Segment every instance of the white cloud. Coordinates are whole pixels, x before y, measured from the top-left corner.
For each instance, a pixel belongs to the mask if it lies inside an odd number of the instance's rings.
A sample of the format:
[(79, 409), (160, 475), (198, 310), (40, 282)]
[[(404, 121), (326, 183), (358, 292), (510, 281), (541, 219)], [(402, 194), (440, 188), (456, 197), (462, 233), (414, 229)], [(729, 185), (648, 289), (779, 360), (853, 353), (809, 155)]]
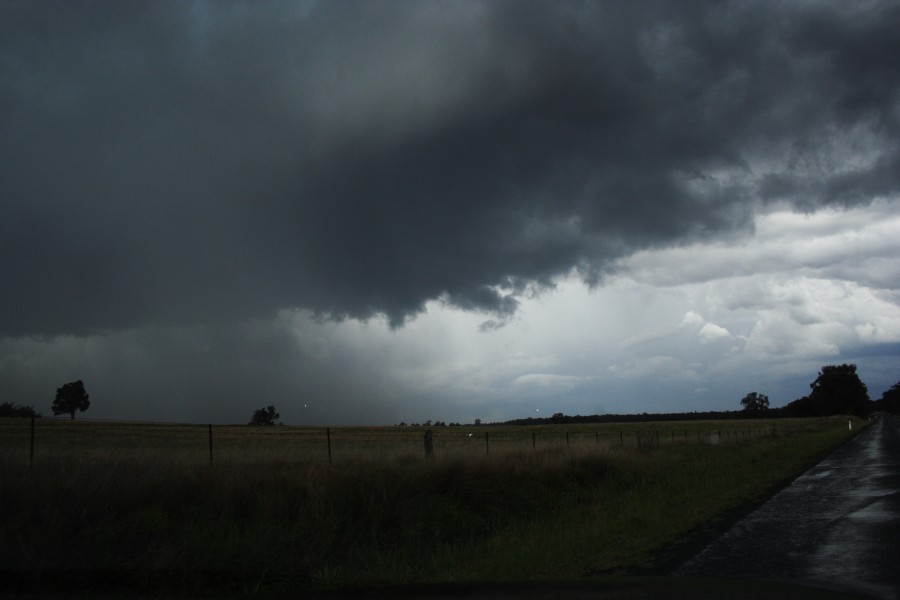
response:
[(731, 336), (730, 332), (725, 328), (713, 323), (706, 323), (700, 330), (698, 335), (703, 341), (708, 342), (714, 341), (725, 338), (730, 338)]
[[(385, 319), (321, 321), (302, 311), (283, 311), (272, 319), (249, 322), (231, 333), (193, 329), (147, 329), (79, 337), (0, 339), (0, 370), (17, 402), (33, 404), (46, 413), (54, 389), (66, 381), (83, 377), (95, 401), (92, 416), (116, 417), (128, 414), (144, 418), (240, 421), (249, 417), (247, 402), (275, 403), (287, 422), (344, 423), (435, 419), (468, 422), (529, 416), (537, 403), (553, 412), (580, 413), (737, 408), (740, 397), (754, 389), (768, 394), (776, 406), (808, 392), (802, 376), (811, 381), (822, 364), (857, 360), (874, 397), (897, 380), (895, 360), (854, 359), (859, 349), (900, 343), (900, 294), (894, 281), (878, 286), (890, 269), (874, 259), (890, 250), (900, 257), (900, 222), (882, 205), (845, 211), (801, 216), (780, 213), (758, 218), (756, 236), (735, 241), (725, 254), (720, 244), (692, 246), (687, 259), (683, 249), (657, 250), (636, 255), (626, 271), (591, 291), (573, 278), (557, 280), (557, 289), (523, 298), (519, 312), (500, 330), (478, 331), (484, 316), (431, 302), (420, 316), (399, 329), (391, 329)], [(832, 240), (847, 239), (842, 222), (860, 239), (876, 240), (839, 255)], [(148, 386), (159, 390), (159, 404), (128, 406), (129, 399)], [(242, 395), (222, 408), (217, 400), (237, 390)], [(199, 388), (192, 381), (219, 381), (212, 387)]]
[(757, 359), (769, 354), (799, 354), (803, 356), (836, 356), (844, 349), (875, 343), (894, 343), (900, 341), (900, 306), (886, 299), (876, 291), (850, 282), (806, 278), (802, 277), (772, 284), (766, 297), (760, 299), (762, 306), (756, 312), (757, 320), (746, 341), (746, 351)]
[(894, 260), (900, 253), (900, 211), (896, 210), (899, 201), (880, 200), (867, 207), (843, 210), (831, 208), (808, 214), (780, 211), (758, 216), (755, 221), (754, 233), (741, 239), (729, 239), (708, 244), (700, 243), (671, 249), (642, 251), (622, 260), (620, 264), (624, 272), (637, 281), (660, 286), (673, 286), (768, 274), (793, 273), (813, 277), (845, 279), (896, 290), (900, 279), (900, 261)]
[(688, 311), (684, 316), (682, 320), (682, 324), (687, 325), (701, 325), (705, 323), (705, 321), (702, 316), (693, 311)]

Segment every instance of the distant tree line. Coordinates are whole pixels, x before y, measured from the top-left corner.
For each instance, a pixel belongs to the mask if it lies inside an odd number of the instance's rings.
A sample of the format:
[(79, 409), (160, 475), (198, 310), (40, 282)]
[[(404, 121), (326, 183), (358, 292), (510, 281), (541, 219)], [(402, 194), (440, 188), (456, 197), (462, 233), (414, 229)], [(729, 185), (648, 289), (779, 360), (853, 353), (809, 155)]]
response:
[[(457, 422), (452, 422), (448, 423), (444, 421), (438, 420), (432, 422), (432, 420), (426, 420), (420, 424), (415, 422), (408, 424), (405, 422), (401, 422), (397, 425), (400, 427), (454, 427), (461, 426), (463, 425)], [(475, 420), (478, 421), (475, 425), (480, 424), (480, 420)]]
[(41, 414), (36, 412), (32, 406), (20, 406), (9, 402), (0, 403), (0, 417), (32, 417), (30, 416), (41, 417)]
[(900, 382), (895, 384), (888, 390), (883, 393), (882, 398), (874, 402), (875, 410), (896, 414), (900, 414)]
[(852, 364), (824, 365), (810, 386), (810, 394), (795, 400), (780, 408), (770, 408), (768, 395), (750, 391), (740, 402), (742, 411), (710, 411), (654, 414), (645, 412), (640, 414), (566, 415), (558, 412), (548, 418), (526, 418), (510, 420), (496, 424), (506, 425), (574, 424), (667, 421), (716, 420), (750, 418), (811, 417), (837, 415), (848, 415), (865, 416), (877, 411), (900, 414), (900, 381), (885, 392), (880, 400), (870, 401), (866, 385), (859, 378), (856, 365)]
[[(900, 414), (900, 381), (885, 391), (880, 399), (873, 401), (869, 398), (867, 387), (859, 378), (856, 364), (824, 365), (810, 386), (810, 394), (792, 401), (782, 408), (770, 408), (768, 396), (754, 391), (746, 395), (740, 402), (742, 411), (712, 411), (652, 414), (644, 412), (639, 414), (569, 415), (558, 412), (547, 418), (531, 417), (500, 422), (493, 425), (524, 425), (606, 423), (667, 421), (715, 420), (745, 418), (811, 417), (837, 415), (865, 416), (877, 411)], [(55, 415), (68, 414), (74, 419), (75, 413), (87, 410), (91, 403), (82, 380), (68, 383), (57, 389), (56, 396), (51, 407)], [(32, 406), (20, 406), (8, 401), (0, 404), (0, 417), (41, 417)], [(250, 425), (275, 425), (280, 415), (272, 405), (254, 411)], [(413, 423), (408, 426), (442, 427), (462, 426), (457, 422), (450, 422), (425, 420), (422, 424)], [(474, 425), (482, 425), (481, 419), (475, 419)], [(398, 426), (407, 426), (404, 421)]]
[(505, 421), (491, 424), (498, 425), (527, 425), (577, 424), (651, 422), (734, 419), (748, 416), (741, 411), (704, 411), (700, 412), (666, 413), (642, 413), (620, 414), (566, 415), (558, 412), (551, 417), (542, 418), (530, 417)]

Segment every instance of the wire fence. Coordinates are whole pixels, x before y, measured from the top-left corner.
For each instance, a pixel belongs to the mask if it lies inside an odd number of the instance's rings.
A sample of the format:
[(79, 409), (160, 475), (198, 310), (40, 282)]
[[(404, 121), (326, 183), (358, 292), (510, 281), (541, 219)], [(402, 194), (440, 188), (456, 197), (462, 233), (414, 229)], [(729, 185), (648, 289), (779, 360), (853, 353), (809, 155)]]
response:
[(515, 427), (511, 426), (377, 427), (254, 426), (84, 420), (45, 418), (0, 418), (0, 451), (5, 460), (33, 464), (55, 459), (102, 460), (170, 460), (201, 464), (210, 464), (265, 460), (338, 462), (346, 460), (415, 457), (475, 457), (527, 452), (582, 452), (605, 448), (649, 448), (690, 445), (726, 445), (751, 442), (758, 439), (788, 435), (802, 429), (811, 429), (815, 424), (797, 421), (723, 422), (644, 424)]

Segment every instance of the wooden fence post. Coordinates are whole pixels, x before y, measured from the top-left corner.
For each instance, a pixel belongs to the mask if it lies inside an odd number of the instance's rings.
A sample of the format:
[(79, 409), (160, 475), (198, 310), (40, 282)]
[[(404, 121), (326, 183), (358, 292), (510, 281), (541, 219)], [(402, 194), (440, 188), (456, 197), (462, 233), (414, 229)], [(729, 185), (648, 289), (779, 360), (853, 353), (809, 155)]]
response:
[(486, 454), (489, 454), (489, 432), (485, 432), (486, 448)]
[(331, 445), (330, 426), (326, 430), (328, 460), (330, 466), (332, 463), (332, 449)]
[(424, 434), (424, 449), (426, 458), (433, 458), (434, 453), (433, 440), (433, 434), (432, 430), (426, 430)]
[(213, 449), (212, 428), (212, 424), (208, 424), (208, 438), (209, 460), (209, 464), (211, 468), (213, 465)]
[(532, 432), (532, 440), (533, 452), (536, 452), (536, 433), (534, 432)]
[(33, 414), (31, 415), (30, 430), (30, 465), (33, 466), (34, 459), (35, 437), (35, 415)]

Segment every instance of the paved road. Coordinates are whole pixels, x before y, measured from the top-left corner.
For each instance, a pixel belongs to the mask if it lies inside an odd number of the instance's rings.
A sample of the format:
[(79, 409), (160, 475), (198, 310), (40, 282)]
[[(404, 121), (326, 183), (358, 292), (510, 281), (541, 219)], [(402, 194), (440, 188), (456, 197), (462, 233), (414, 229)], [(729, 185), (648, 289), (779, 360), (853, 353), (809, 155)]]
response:
[(900, 598), (900, 419), (885, 417), (836, 450), (676, 570), (674, 575), (707, 576), (813, 582), (839, 589), (856, 590), (876, 598)]

